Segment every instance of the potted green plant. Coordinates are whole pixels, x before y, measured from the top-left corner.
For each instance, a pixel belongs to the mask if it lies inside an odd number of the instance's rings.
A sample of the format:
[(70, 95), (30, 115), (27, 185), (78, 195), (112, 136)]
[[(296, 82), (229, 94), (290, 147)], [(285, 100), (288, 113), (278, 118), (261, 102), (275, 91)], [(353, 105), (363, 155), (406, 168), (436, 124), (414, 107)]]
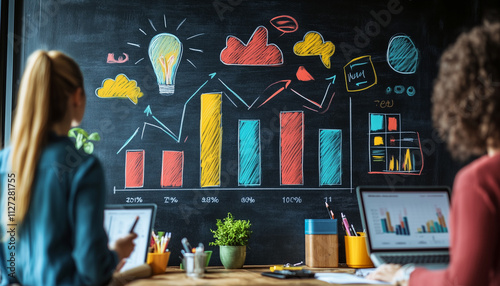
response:
[(242, 268), (246, 257), (246, 248), (250, 235), (253, 232), (250, 230), (251, 224), (249, 220), (238, 220), (234, 219), (233, 215), (229, 212), (226, 218), (216, 220), (217, 229), (215, 230), (209, 229), (213, 234), (215, 241), (208, 244), (212, 246), (219, 246), (220, 254), (220, 260), (226, 269), (233, 269)]

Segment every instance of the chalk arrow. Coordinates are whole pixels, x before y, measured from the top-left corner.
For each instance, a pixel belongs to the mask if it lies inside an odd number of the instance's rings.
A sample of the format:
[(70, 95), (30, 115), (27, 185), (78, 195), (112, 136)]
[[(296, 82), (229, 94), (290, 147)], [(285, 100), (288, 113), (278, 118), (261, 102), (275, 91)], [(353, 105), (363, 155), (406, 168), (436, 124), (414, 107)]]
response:
[(332, 84), (334, 84), (336, 79), (336, 75), (333, 76), (328, 78), (324, 79), (328, 81), (331, 80), (332, 80)]
[(144, 111), (144, 112), (146, 115), (147, 116), (152, 115), (152, 113), (150, 105), (148, 105)]
[(271, 87), (272, 86), (279, 83), (285, 83), (284, 86), (283, 86), (280, 88), (267, 99), (261, 104), (256, 108), (259, 108), (265, 104), (270, 100), (276, 96), (278, 94), (289, 86), (291, 82), (291, 80), (281, 80), (279, 81), (274, 83), (268, 86), (264, 91)]

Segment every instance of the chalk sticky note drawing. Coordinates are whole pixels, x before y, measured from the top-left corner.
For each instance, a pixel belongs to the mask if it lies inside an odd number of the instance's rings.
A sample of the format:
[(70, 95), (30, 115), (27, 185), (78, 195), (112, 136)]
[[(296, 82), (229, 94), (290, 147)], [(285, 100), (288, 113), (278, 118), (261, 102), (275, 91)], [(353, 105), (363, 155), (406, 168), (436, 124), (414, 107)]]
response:
[(353, 59), (349, 63), (344, 66), (344, 72), (345, 78), (346, 88), (348, 92), (357, 92), (365, 90), (377, 84), (377, 77), (376, 72), (371, 59), (371, 56), (367, 55)]

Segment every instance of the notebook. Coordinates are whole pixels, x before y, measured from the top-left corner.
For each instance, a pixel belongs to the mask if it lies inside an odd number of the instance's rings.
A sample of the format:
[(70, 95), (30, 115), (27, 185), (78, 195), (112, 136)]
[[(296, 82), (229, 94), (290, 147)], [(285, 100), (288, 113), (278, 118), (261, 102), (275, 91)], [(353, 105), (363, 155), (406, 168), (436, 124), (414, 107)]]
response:
[(385, 263), (391, 263), (404, 264), (411, 263), (428, 268), (437, 269), (447, 267), (449, 260), (449, 231), (450, 193), (449, 188), (438, 186), (414, 187), (385, 187), (361, 186), (357, 189), (357, 194), (362, 223), (367, 235), (367, 249), (375, 266)]
[(124, 205), (106, 205), (104, 213), (104, 228), (108, 236), (108, 246), (114, 245), (116, 240), (125, 236), (128, 235), (138, 215), (139, 219), (134, 227), (134, 232), (139, 236), (134, 240), (135, 246), (134, 250), (129, 257), (120, 272), (123, 272), (140, 265), (146, 263), (148, 249), (150, 242), (152, 229), (156, 215), (156, 204), (128, 204)]

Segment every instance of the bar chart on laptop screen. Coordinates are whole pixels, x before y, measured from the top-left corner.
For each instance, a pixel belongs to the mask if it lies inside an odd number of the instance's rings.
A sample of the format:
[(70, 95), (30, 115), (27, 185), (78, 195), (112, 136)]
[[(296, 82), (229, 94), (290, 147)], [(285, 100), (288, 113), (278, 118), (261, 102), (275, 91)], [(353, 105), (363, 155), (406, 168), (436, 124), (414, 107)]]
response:
[(368, 226), (373, 234), (373, 241), (374, 245), (382, 246), (392, 246), (397, 245), (403, 247), (413, 246), (430, 247), (438, 247), (447, 244), (448, 238), (448, 217), (449, 209), (448, 198), (443, 194), (422, 194), (410, 193), (404, 194), (382, 193), (375, 194), (365, 194), (365, 204), (369, 215)]

